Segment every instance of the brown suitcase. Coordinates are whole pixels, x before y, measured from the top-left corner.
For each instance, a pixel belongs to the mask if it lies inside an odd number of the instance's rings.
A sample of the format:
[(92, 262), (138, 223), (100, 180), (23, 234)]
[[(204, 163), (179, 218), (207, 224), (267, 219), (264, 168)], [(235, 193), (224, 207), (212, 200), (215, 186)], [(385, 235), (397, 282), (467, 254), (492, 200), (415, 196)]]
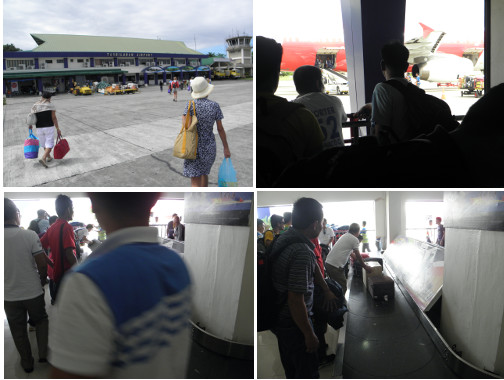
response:
[(380, 276), (372, 276), (367, 279), (368, 283), (368, 290), (372, 297), (376, 299), (383, 299), (388, 300), (394, 298), (394, 281), (389, 277), (385, 275)]

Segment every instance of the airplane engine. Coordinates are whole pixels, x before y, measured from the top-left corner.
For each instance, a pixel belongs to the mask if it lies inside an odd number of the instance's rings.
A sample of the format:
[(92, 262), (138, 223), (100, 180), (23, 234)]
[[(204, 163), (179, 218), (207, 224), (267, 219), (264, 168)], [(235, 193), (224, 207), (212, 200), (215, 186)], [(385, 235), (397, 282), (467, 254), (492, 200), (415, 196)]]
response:
[(415, 61), (417, 61), (412, 68), (412, 73), (415, 77), (417, 73), (420, 73), (421, 80), (425, 80), (433, 82), (452, 82), (457, 80), (459, 76), (468, 74), (474, 72), (474, 67), (472, 61), (466, 58), (462, 58), (454, 55), (446, 54), (437, 54), (428, 58), (423, 57)]

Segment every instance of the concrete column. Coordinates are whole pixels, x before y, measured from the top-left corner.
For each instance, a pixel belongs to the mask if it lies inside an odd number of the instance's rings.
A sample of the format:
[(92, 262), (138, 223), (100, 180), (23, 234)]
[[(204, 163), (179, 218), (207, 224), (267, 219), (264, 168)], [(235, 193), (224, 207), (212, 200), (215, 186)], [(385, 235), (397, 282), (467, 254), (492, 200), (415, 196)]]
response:
[(39, 59), (37, 58), (34, 59), (35, 69), (39, 69)]
[(7, 69), (6, 66), (6, 59), (3, 59), (3, 70), (5, 71)]
[(341, 0), (342, 14), (350, 93), (351, 107), (351, 112), (355, 112), (365, 104), (370, 102), (373, 90), (376, 84), (384, 80), (380, 67), (380, 50), (385, 43), (395, 40), (404, 41), (405, 0), (392, 0), (385, 2), (370, 0)]
[(118, 59), (116, 56), (114, 59), (114, 67), (117, 67), (118, 65)]
[[(237, 226), (191, 223), (186, 221), (186, 237), (184, 253), (184, 258), (191, 272), (193, 283), (193, 321), (206, 329), (206, 331), (221, 338), (249, 345), (254, 344), (254, 284), (253, 269), (255, 258), (254, 244), (255, 238), (255, 222), (251, 211), (248, 226)], [(212, 202), (204, 203), (205, 199), (200, 199), (202, 206), (210, 206)], [(185, 202), (191, 199), (186, 192)], [(256, 206), (251, 204), (251, 210)]]
[(92, 56), (90, 59), (90, 67), (95, 67), (95, 60)]
[(42, 78), (37, 78), (37, 86), (39, 93), (42, 93), (43, 91), (43, 85)]
[(485, 88), (487, 89), (504, 82), (504, 71), (502, 68), (502, 64), (504, 61), (504, 49), (502, 49), (502, 43), (501, 39), (504, 35), (504, 24), (502, 21), (504, 18), (504, 2), (501, 0), (485, 0), (485, 54), (484, 58), (485, 80)]
[(68, 69), (68, 59), (66, 56), (64, 59), (64, 68), (67, 69)]
[(458, 350), (463, 351), (463, 358), (473, 365), (492, 372), (499, 376), (504, 376), (504, 292), (504, 282), (501, 277), (504, 272), (504, 233), (495, 221), (502, 220), (502, 214), (498, 212), (498, 203), (502, 196), (502, 192), (447, 192), (445, 196), (447, 215), (445, 219), (446, 234), (443, 291), (441, 314), (441, 332), (449, 346), (456, 344)]

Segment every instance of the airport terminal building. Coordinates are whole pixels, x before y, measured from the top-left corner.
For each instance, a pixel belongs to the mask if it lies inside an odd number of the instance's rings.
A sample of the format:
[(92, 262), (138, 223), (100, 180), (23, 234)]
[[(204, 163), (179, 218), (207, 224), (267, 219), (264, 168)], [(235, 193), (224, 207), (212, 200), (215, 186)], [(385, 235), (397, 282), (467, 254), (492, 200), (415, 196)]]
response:
[(124, 83), (131, 82), (155, 85), (161, 80), (165, 82), (175, 76), (179, 78), (188, 79), (193, 76), (210, 76), (210, 67), (201, 65), (201, 60), (208, 56), (185, 46), (184, 42), (135, 38), (55, 34), (31, 34), (38, 46), (31, 51), (3, 52), (3, 91), (7, 96), (36, 93), (46, 90), (58, 92), (67, 92), (74, 82), (81, 84), (97, 81), (105, 81), (111, 83)]

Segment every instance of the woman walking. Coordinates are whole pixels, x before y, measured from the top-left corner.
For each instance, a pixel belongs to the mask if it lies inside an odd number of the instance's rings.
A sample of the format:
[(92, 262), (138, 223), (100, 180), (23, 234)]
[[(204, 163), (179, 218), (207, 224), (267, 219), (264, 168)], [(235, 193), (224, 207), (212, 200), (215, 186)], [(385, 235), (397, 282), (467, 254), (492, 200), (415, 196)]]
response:
[[(50, 154), (54, 146), (54, 136), (56, 131), (58, 136), (61, 134), (58, 124), (55, 106), (51, 102), (52, 93), (48, 92), (44, 92), (41, 99), (34, 104), (31, 112), (36, 113), (37, 119), (36, 125), (37, 131), (37, 136), (40, 142), (40, 147), (44, 148), (44, 153), (42, 157), (39, 161), (45, 168), (48, 168), (47, 162), (49, 162), (53, 159)], [(32, 130), (33, 125), (29, 125), (29, 129)]]
[[(191, 83), (192, 92), (191, 95), (195, 100), (196, 116), (198, 120), (197, 127), (198, 136), (197, 157), (193, 160), (184, 160), (184, 168), (183, 175), (191, 178), (191, 187), (208, 187), (208, 176), (215, 161), (216, 155), (216, 143), (213, 128), (214, 123), (216, 123), (218, 132), (223, 145), (225, 158), (230, 158), (231, 154), (228, 145), (225, 131), (222, 124), (223, 115), (219, 105), (215, 102), (208, 99), (208, 95), (213, 91), (214, 85), (208, 84), (206, 80), (202, 77), (197, 77)], [(188, 103), (182, 118), (184, 124), (189, 105)], [(191, 107), (191, 117), (194, 111)]]

